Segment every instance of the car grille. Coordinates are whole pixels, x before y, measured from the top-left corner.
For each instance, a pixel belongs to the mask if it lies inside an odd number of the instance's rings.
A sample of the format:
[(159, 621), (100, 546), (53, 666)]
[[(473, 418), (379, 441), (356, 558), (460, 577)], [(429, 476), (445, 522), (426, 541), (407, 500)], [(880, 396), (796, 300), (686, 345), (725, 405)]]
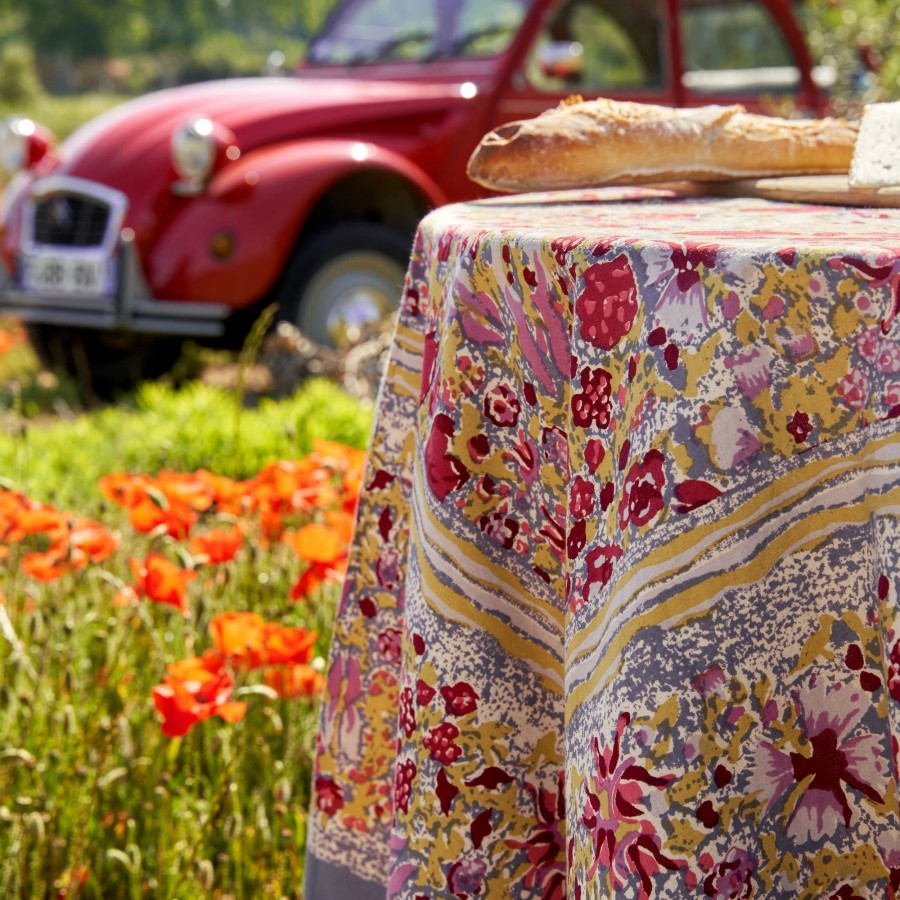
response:
[(110, 208), (108, 204), (98, 199), (68, 193), (54, 193), (36, 200), (34, 208), (34, 229), (33, 240), (35, 244), (74, 247), (94, 247), (103, 244), (110, 218)]

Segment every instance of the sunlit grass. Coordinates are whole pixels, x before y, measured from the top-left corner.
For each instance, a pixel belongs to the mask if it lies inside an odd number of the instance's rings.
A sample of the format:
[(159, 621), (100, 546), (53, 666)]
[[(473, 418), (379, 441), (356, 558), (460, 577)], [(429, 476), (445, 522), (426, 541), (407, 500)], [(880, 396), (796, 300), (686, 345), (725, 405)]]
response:
[[(329, 381), (319, 380), (302, 385), (293, 397), (245, 408), (235, 393), (193, 382), (180, 389), (163, 383), (146, 385), (115, 406), (88, 408), (39, 367), (26, 342), (6, 340), (0, 359), (0, 501), (0, 595), (0, 898), (243, 898), (300, 896), (317, 703), (315, 696), (280, 697), (259, 671), (225, 660), (234, 700), (247, 706), (236, 723), (214, 717), (194, 723), (183, 736), (167, 737), (151, 695), (174, 663), (217, 651), (212, 625), (222, 613), (254, 612), (280, 628), (317, 632), (309, 661), (319, 670), (324, 664), (339, 587), (332, 582), (334, 565), (304, 561), (301, 541), (289, 537), (306, 522), (341, 522), (345, 542), (349, 495), (358, 487), (358, 475), (345, 481), (341, 493), (303, 510), (291, 505), (311, 492), (290, 487), (293, 479), (339, 478), (328, 457), (306, 457), (319, 438), (364, 447), (372, 414)], [(160, 470), (189, 473), (200, 468), (231, 477), (240, 500), (235, 507), (221, 498), (190, 513), (190, 535), (241, 526), (245, 537), (233, 560), (207, 565), (179, 532), (178, 502), (152, 478)], [(157, 553), (179, 570), (196, 573), (184, 586), (183, 609), (155, 599), (152, 584), (137, 573)], [(114, 536), (118, 546), (106, 557), (80, 562), (73, 550), (74, 532), (92, 529)], [(109, 472), (131, 472), (147, 479), (140, 516), (135, 513), (133, 494), (101, 492), (97, 481)], [(270, 489), (253, 477), (271, 461), (307, 458), (315, 464), (281, 468)], [(325, 583), (294, 599), (302, 575), (319, 565)], [(18, 520), (14, 510), (25, 505), (31, 518)], [(0, 334), (16, 333), (16, 323), (4, 322)]]

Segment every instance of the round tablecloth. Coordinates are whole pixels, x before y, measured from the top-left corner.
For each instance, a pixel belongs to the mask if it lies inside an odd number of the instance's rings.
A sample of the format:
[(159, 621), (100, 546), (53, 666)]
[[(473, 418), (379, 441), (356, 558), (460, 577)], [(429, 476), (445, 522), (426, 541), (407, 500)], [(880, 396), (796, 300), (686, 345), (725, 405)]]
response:
[(897, 760), (900, 725), (900, 436), (900, 211), (820, 207), (755, 200), (686, 199), (661, 191), (611, 190), (502, 198), (445, 207), (424, 219), (417, 233), (388, 372), (382, 388), (346, 586), (338, 616), (318, 739), (306, 882), (309, 898), (829, 898), (893, 898), (900, 886)]

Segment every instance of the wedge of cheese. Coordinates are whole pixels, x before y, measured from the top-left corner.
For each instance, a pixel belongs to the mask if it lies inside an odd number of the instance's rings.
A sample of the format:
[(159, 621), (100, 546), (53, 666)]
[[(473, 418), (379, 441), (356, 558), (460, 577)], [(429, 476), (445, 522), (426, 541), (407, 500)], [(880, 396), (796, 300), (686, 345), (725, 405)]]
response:
[(864, 107), (850, 167), (849, 184), (855, 188), (876, 188), (900, 185), (900, 101), (869, 104)]

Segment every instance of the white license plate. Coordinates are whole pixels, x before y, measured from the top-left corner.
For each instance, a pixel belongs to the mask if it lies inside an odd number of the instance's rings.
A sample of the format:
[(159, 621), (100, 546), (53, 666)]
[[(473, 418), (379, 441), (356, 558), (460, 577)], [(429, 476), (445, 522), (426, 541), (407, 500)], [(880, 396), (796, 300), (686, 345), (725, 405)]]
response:
[(94, 295), (112, 293), (107, 277), (108, 260), (105, 256), (87, 255), (64, 256), (48, 254), (24, 254), (21, 260), (21, 286), (23, 290), (46, 294), (71, 294)]

